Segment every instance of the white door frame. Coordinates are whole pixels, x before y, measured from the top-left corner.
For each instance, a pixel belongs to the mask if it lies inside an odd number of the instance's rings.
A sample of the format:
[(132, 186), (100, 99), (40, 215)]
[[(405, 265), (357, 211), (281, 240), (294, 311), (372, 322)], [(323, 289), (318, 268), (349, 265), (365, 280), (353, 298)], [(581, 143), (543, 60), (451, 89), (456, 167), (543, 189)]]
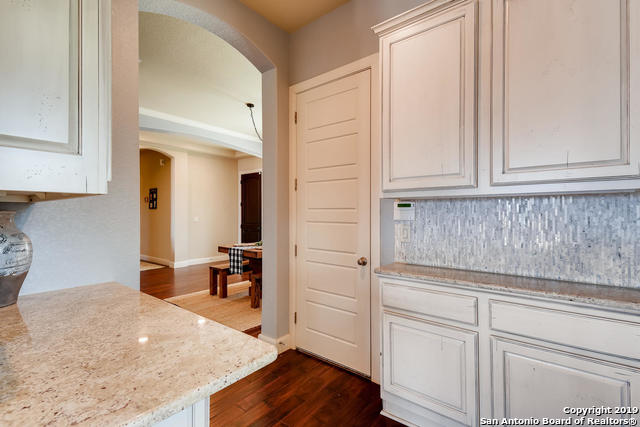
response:
[[(258, 173), (262, 174), (263, 171), (261, 167), (260, 169), (238, 170), (238, 238), (237, 242), (241, 242), (241, 230), (242, 200), (242, 190), (241, 183), (242, 175), (254, 173)], [(261, 210), (262, 208), (262, 202), (261, 204)], [(262, 194), (262, 187), (261, 192)]]
[(371, 144), (370, 201), (371, 210), (370, 215), (371, 224), (370, 237), (370, 284), (371, 288), (370, 297), (371, 306), (370, 311), (371, 323), (370, 343), (371, 380), (379, 384), (380, 378), (380, 295), (378, 279), (374, 270), (380, 266), (380, 217), (381, 171), (380, 113), (379, 55), (376, 53), (305, 81), (290, 86), (289, 91), (289, 235), (289, 328), (291, 340), (291, 347), (296, 348), (296, 342), (294, 316), (297, 296), (295, 244), (297, 240), (297, 221), (295, 181), (297, 174), (297, 135), (294, 115), (296, 111), (298, 94), (321, 85), (367, 70), (371, 70), (370, 144)]

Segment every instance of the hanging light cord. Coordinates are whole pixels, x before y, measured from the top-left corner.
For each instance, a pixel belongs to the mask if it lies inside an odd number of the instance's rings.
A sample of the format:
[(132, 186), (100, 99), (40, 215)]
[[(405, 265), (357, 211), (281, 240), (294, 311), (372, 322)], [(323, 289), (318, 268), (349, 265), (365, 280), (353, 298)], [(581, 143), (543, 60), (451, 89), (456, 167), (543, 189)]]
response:
[(253, 112), (254, 104), (250, 103), (246, 103), (245, 105), (249, 108), (251, 118), (255, 132), (261, 142), (263, 141), (263, 140), (258, 131), (256, 125), (254, 118)]

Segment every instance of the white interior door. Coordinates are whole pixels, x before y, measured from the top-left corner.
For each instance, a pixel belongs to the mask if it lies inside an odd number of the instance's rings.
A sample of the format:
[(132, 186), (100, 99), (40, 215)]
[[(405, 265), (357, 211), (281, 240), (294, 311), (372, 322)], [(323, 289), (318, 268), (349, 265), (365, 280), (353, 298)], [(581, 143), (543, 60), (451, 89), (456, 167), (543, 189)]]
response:
[(299, 94), (296, 99), (297, 111), (297, 242), (298, 248), (297, 265), (296, 346), (366, 375), (370, 375), (370, 265), (361, 261), (368, 260), (370, 253), (370, 71), (366, 70), (331, 82)]

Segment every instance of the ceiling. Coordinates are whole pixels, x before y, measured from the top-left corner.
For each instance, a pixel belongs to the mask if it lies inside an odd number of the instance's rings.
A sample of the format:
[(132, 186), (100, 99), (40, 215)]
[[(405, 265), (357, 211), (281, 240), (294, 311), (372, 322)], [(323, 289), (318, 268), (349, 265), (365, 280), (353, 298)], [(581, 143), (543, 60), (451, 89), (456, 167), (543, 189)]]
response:
[[(250, 102), (255, 104), (254, 115), (258, 131), (262, 132), (262, 77), (260, 72), (239, 52), (225, 41), (199, 26), (165, 15), (141, 12), (139, 16), (140, 63), (139, 68), (139, 102), (141, 114), (162, 118), (165, 128), (171, 120), (185, 128), (194, 129), (208, 136), (209, 145), (220, 135), (236, 140), (258, 141), (250, 117), (250, 112), (245, 103)], [(162, 128), (167, 133), (170, 129)]]
[(238, 0), (255, 11), (280, 28), (290, 33), (295, 31), (303, 26), (343, 4), (350, 0)]

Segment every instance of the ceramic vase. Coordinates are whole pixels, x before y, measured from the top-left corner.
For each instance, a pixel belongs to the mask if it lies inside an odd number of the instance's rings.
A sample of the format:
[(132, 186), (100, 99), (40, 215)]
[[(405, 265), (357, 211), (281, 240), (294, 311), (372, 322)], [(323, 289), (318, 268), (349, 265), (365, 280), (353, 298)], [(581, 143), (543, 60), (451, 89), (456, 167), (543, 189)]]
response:
[(14, 304), (17, 300), (20, 289), (30, 268), (32, 260), (32, 244), (28, 236), (18, 229), (14, 222), (15, 212), (11, 211), (0, 211), (0, 307)]

